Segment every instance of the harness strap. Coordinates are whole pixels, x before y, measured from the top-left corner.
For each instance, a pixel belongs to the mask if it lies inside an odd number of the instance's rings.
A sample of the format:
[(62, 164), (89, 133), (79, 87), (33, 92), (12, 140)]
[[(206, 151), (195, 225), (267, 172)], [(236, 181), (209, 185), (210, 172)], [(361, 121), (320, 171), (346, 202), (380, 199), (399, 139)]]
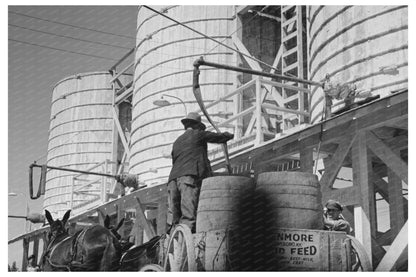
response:
[(87, 227), (89, 228), (85, 228), (76, 235), (76, 239), (74, 241), (72, 245), (72, 257), (71, 262), (76, 261), (77, 259), (77, 257), (81, 257), (80, 263), (83, 263), (82, 254), (78, 255), (78, 245), (82, 245), (83, 242), (85, 237), (86, 232), (92, 227)]
[[(84, 229), (77, 234), (75, 234), (75, 239), (70, 250), (72, 252), (71, 259), (66, 265), (61, 265), (55, 264), (51, 261), (51, 257), (53, 253), (57, 248), (60, 245), (64, 242), (72, 238), (73, 238), (73, 236), (69, 236), (58, 243), (49, 249), (46, 250), (44, 257), (52, 267), (61, 268), (65, 268), (69, 271), (71, 271), (71, 265), (73, 262), (77, 257), (77, 253), (79, 241), (84, 239), (86, 231), (90, 229), (91, 227)], [(56, 238), (57, 237), (55, 237), (50, 244), (51, 245), (52, 245)], [(82, 259), (80, 262), (82, 263)]]

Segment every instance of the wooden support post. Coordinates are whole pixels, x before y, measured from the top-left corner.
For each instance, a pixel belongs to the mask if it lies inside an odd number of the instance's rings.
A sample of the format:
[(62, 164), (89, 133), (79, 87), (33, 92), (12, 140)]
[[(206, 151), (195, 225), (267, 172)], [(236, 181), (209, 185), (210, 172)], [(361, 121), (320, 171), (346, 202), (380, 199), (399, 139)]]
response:
[(167, 203), (167, 197), (163, 197), (159, 202), (158, 205), (157, 224), (157, 234), (160, 235), (166, 233), (167, 217), (167, 210), (168, 212)]
[(140, 198), (136, 198), (136, 199), (138, 203), (136, 207), (136, 219), (139, 223), (139, 225), (143, 226), (144, 230), (146, 233), (149, 239), (149, 240), (155, 236), (156, 236), (156, 233), (153, 226), (147, 219), (144, 213), (144, 208), (143, 208), (139, 199)]
[(299, 142), (300, 146), (300, 168), (302, 172), (306, 172), (313, 173), (314, 160), (313, 159), (313, 148), (311, 147), (307, 147), (309, 143), (307, 140), (302, 140)]
[[(118, 203), (116, 209), (117, 207), (117, 217), (116, 224), (122, 220), (125, 216), (125, 214), (123, 202), (119, 202), (121, 203)], [(124, 237), (124, 230), (125, 228), (124, 224), (123, 224), (118, 231), (118, 233), (122, 236), (120, 237)]]
[(144, 240), (144, 230), (139, 224), (135, 230), (135, 245), (139, 245), (143, 244)]
[(395, 237), (399, 232), (404, 224), (405, 220), (404, 215), (404, 204), (402, 190), (402, 182), (400, 178), (394, 173), (394, 171), (389, 168), (388, 171), (388, 187), (389, 203), (390, 221), (390, 225), (392, 232), (392, 236)]
[[(297, 29), (298, 34), (297, 37), (297, 74), (298, 78), (304, 78), (303, 70), (303, 66), (306, 61), (304, 61), (303, 52), (303, 27), (302, 20), (303, 22), (302, 15), (302, 6), (296, 6), (297, 20), (296, 19)], [(305, 95), (302, 91), (298, 91), (298, 110), (300, 111), (304, 111), (304, 95)], [(305, 122), (305, 117), (301, 115), (298, 116), (299, 124), (301, 124)], [(298, 86), (304, 86), (300, 83), (298, 83)]]
[(143, 228), (141, 228), (139, 221), (136, 216), (136, 219), (129, 235), (129, 237), (134, 237), (134, 241), (135, 245), (139, 245), (143, 244)]
[(100, 225), (104, 226), (105, 215), (101, 209), (97, 209), (98, 219)]
[(332, 158), (329, 164), (329, 167), (325, 167), (325, 171), (320, 181), (321, 187), (323, 191), (331, 189), (341, 167), (344, 160), (348, 153), (350, 148), (354, 141), (356, 135), (355, 131), (350, 128), (351, 131), (349, 136), (345, 137), (340, 143)]
[(404, 251), (406, 251), (408, 244), (408, 226), (407, 222), (406, 222), (395, 239), (387, 252), (375, 270), (376, 271), (391, 271), (393, 268), (395, 264)]
[[(235, 34), (238, 39), (242, 40), (242, 24), (241, 19), (238, 14), (237, 7), (234, 7), (234, 17), (235, 15), (234, 22)], [(235, 115), (242, 111), (243, 103), (243, 98), (241, 93), (237, 93), (233, 98), (234, 106), (234, 115)], [(243, 134), (243, 122), (242, 118), (240, 118), (234, 121), (234, 133), (235, 139), (241, 138)], [(240, 63), (242, 63), (239, 53), (235, 52), (233, 54), (233, 62), (235, 66), (239, 66)], [(233, 90), (236, 90), (241, 84), (240, 80), (237, 76), (242, 76), (242, 73), (236, 73), (233, 86)]]
[(23, 244), (23, 249), (22, 266), (22, 271), (27, 271), (28, 260), (29, 248), (29, 239), (27, 238), (25, 238), (22, 240)]
[[(382, 175), (374, 173), (377, 171), (377, 167), (374, 167), (373, 182), (375, 185), (376, 192), (378, 192), (389, 204), (390, 206), (389, 189), (389, 184), (385, 181), (384, 180)], [(402, 199), (397, 201), (402, 201), (403, 205), (403, 209), (398, 209), (404, 213), (404, 221), (407, 220), (408, 216), (408, 200), (404, 197), (403, 196), (401, 191)], [(387, 176), (389, 176), (389, 170), (387, 167)], [(391, 171), (391, 174), (393, 174), (393, 171)], [(398, 177), (395, 173), (394, 176), (395, 174), (398, 179)], [(392, 215), (389, 217), (392, 218)], [(401, 226), (403, 225), (402, 223)]]
[(262, 97), (262, 93), (260, 78), (261, 77), (257, 77), (256, 82), (256, 107), (255, 111), (256, 129), (256, 134), (255, 145), (258, 145), (263, 142), (264, 138), (263, 139), (262, 122), (262, 113), (261, 109)]
[(35, 236), (34, 238), (33, 245), (33, 252), (32, 252), (34, 256), (34, 261), (37, 265), (38, 261), (39, 253), (39, 238), (40, 240), (39, 236)]
[(372, 225), (371, 211), (374, 207), (374, 193), (373, 186), (369, 179), (369, 172), (371, 169), (371, 161), (368, 156), (367, 150), (365, 133), (363, 132), (358, 133), (352, 148), (353, 185), (360, 188), (360, 193), (361, 197), (359, 206), (355, 206), (354, 210), (355, 236), (363, 245), (369, 257), (372, 257), (371, 235), (373, 230)]
[(382, 141), (372, 133), (368, 131), (367, 138), (367, 143), (372, 152), (376, 155), (391, 169), (408, 185), (408, 173), (407, 164)]
[[(119, 109), (114, 106), (112, 110), (113, 114), (113, 118), (114, 124), (116, 128), (116, 134), (121, 141), (125, 151), (127, 154), (129, 159), (130, 157), (130, 152), (129, 145), (128, 143), (124, 132), (119, 121), (118, 110)], [(118, 156), (118, 153), (117, 154)]]
[[(114, 117), (114, 113), (113, 113), (112, 134), (112, 145), (111, 160), (116, 162), (118, 157), (118, 140), (119, 138), (116, 123), (116, 119), (118, 122), (118, 117)], [(117, 94), (116, 90), (116, 86), (114, 82), (112, 82), (111, 85), (113, 91), (112, 100), (112, 106), (111, 110), (113, 111), (113, 109), (115, 110), (117, 115), (118, 115), (118, 106), (116, 103), (116, 98)], [(111, 166), (111, 174), (115, 174), (117, 170), (117, 163), (113, 163)], [(116, 71), (112, 69), (111, 74), (114, 77), (116, 75)]]
[(379, 175), (374, 172), (374, 168), (373, 170), (373, 174), (372, 178), (375, 188), (375, 192), (380, 194), (387, 203), (391, 202), (390, 201), (389, 199), (388, 188), (388, 183), (382, 179)]

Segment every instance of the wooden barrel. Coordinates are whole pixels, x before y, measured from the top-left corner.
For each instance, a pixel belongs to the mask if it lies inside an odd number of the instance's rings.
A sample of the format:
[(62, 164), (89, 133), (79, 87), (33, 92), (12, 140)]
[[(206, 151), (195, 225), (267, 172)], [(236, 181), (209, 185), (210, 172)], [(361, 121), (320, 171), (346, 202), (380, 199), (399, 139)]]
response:
[(227, 261), (229, 257), (229, 246), (230, 234), (229, 230), (222, 229), (212, 231), (195, 233), (194, 238), (195, 254), (197, 258), (198, 271), (227, 271), (231, 270)]
[(256, 190), (266, 195), (268, 200), (267, 206), (270, 210), (269, 213), (273, 227), (282, 228), (315, 229), (322, 229), (322, 210), (320, 186), (317, 176), (311, 173), (301, 172), (266, 172), (259, 174), (257, 181), (257, 186)]
[(204, 179), (202, 184), (197, 213), (196, 230), (198, 232), (205, 232), (213, 230), (225, 229), (235, 224), (238, 219), (238, 208), (245, 197), (249, 196), (253, 192), (255, 187), (254, 182), (250, 177), (240, 176), (217, 176)]

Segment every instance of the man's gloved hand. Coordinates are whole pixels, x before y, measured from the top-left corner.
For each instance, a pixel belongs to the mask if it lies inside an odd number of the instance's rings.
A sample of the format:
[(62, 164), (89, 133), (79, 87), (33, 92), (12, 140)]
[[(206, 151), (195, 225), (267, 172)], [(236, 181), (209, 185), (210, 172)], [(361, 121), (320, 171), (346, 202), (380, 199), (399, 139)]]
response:
[(115, 178), (116, 181), (120, 183), (122, 179), (122, 176), (120, 175), (116, 175)]
[(334, 221), (328, 218), (328, 215), (324, 213), (323, 216), (323, 224), (327, 227), (333, 227), (334, 225)]
[(227, 132), (222, 133), (227, 137), (228, 140), (230, 140), (234, 138), (234, 134)]

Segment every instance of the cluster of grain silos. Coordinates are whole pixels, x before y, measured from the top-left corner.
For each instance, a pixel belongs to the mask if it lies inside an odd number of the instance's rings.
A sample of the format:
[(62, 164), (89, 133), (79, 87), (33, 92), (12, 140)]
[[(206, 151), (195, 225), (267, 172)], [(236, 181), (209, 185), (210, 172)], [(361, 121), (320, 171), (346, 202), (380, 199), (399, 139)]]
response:
[[(134, 65), (131, 130), (129, 172), (138, 175), (140, 180), (149, 186), (166, 182), (171, 166), (170, 153), (173, 141), (184, 131), (180, 121), (188, 112), (200, 109), (192, 93), (192, 63), (201, 56), (212, 62), (238, 66), (234, 52), (142, 6), (138, 11)], [(332, 81), (355, 83), (360, 90), (384, 96), (393, 91), (407, 86), (408, 75), (407, 6), (308, 6), (307, 39), (309, 80), (322, 81), (328, 73)], [(48, 152), (48, 165), (84, 170), (111, 157), (112, 145), (112, 119), (111, 106), (113, 94), (108, 73), (103, 72), (77, 75), (60, 81), (55, 87), (53, 93)], [(178, 21), (232, 47), (231, 34), (236, 33), (235, 6), (156, 6), (157, 10)], [(206, 103), (216, 100), (236, 87), (236, 74), (230, 71), (202, 67), (200, 77), (201, 92)], [(58, 213), (66, 211), (71, 197), (71, 186), (73, 174), (51, 171), (48, 175), (44, 207)], [(311, 96), (311, 123), (321, 120), (324, 102), (322, 89), (314, 89)], [(90, 192), (77, 195), (74, 199), (76, 205), (91, 201), (99, 191), (94, 185), (87, 188)], [(215, 120), (220, 119), (216, 115), (227, 113), (234, 106), (231, 100), (209, 110)], [(154, 105), (154, 101), (163, 97), (171, 102), (170, 106), (162, 107)], [(267, 54), (268, 63), (273, 60), (272, 54)], [(250, 36), (257, 29), (252, 26)], [(279, 31), (270, 38), (281, 35)]]

